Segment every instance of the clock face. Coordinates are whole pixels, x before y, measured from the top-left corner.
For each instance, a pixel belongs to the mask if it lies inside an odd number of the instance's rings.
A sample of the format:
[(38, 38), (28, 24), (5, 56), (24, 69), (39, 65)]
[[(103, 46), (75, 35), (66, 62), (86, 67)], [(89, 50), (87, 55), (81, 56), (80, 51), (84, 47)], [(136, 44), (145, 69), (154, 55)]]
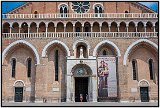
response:
[(90, 7), (90, 3), (88, 2), (72, 2), (72, 9), (77, 13), (84, 13), (88, 11)]
[(82, 75), (83, 74), (83, 70), (84, 69), (80, 68), (78, 69), (77, 70), (77, 75)]

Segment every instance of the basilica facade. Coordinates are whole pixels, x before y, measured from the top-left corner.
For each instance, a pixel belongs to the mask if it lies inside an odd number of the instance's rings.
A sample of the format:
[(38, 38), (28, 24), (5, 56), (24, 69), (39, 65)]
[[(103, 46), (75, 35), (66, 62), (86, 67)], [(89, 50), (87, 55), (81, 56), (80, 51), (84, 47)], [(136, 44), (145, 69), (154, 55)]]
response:
[(68, 102), (158, 102), (158, 14), (152, 10), (141, 4), (136, 2), (28, 2), (7, 13), (2, 15), (2, 82), (2, 101), (5, 102)]

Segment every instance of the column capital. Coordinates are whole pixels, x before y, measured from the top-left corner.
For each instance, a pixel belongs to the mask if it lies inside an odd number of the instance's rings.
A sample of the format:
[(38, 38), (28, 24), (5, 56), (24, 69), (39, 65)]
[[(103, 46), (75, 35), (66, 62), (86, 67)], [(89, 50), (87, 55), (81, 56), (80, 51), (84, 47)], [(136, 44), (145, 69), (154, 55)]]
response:
[(101, 23), (100, 21), (99, 26), (102, 27), (102, 22)]
[(82, 27), (84, 27), (84, 24), (82, 24)]
[(118, 22), (117, 25), (118, 28), (120, 26), (120, 22)]
[(107, 24), (109, 25), (108, 26), (110, 27), (111, 26), (111, 22)]
[(72, 22), (72, 25), (75, 26), (76, 22)]
[(66, 23), (64, 23), (64, 27), (66, 27)]
[(135, 27), (139, 26), (138, 25), (138, 22), (135, 22)]
[(129, 26), (129, 22), (126, 22), (126, 26), (128, 27)]

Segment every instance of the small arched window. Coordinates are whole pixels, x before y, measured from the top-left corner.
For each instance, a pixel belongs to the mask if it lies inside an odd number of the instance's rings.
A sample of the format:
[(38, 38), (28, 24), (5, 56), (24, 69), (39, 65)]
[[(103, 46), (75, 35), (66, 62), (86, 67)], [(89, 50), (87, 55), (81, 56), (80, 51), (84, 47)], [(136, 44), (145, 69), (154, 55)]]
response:
[(30, 77), (31, 77), (31, 70), (32, 64), (32, 60), (33, 59), (29, 58), (27, 60), (27, 76)]
[(66, 17), (67, 16), (66, 12), (67, 14), (67, 6), (65, 5), (61, 5), (60, 8), (61, 17)]
[(16, 66), (16, 59), (14, 58), (13, 57), (11, 61), (12, 69), (12, 77), (15, 78)]
[(100, 5), (96, 5), (95, 8), (95, 13), (102, 13), (102, 6)]
[(58, 66), (59, 68), (58, 55), (59, 55), (58, 52), (59, 54), (58, 50), (55, 50), (55, 81), (58, 81)]
[(107, 55), (107, 54), (106, 50), (103, 50), (103, 55)]
[(3, 29), (3, 33), (9, 33), (8, 29)]
[(128, 11), (125, 11), (125, 13), (128, 13)]
[(150, 79), (153, 80), (153, 60), (151, 59), (149, 59), (149, 67), (150, 75)]
[(101, 5), (96, 5), (94, 8), (95, 14), (96, 12), (96, 17), (100, 17), (101, 15), (102, 12), (103, 14), (103, 10)]
[(136, 60), (132, 60), (132, 70), (133, 76), (133, 80), (137, 80), (137, 61)]
[(130, 12), (126, 11), (125, 12), (125, 17), (128, 17), (128, 13)]
[(35, 18), (37, 18), (37, 16), (38, 12), (36, 10), (34, 13)]

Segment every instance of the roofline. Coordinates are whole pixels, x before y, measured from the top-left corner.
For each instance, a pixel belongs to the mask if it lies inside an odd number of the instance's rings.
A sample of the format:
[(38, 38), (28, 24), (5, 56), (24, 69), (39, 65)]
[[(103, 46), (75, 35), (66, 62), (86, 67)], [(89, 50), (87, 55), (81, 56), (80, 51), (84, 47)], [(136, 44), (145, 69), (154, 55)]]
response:
[(138, 2), (133, 2), (136, 4), (142, 7), (143, 7), (148, 10), (152, 12), (157, 13), (157, 12), (146, 6)]
[[(158, 13), (157, 12), (142, 4), (138, 2), (133, 2), (131, 3), (136, 4), (142, 7), (143, 7), (148, 10), (154, 13)], [(27, 2), (25, 3), (22, 5), (21, 5), (14, 9), (9, 12), (5, 13), (8, 14), (9, 14), (22, 7), (30, 3), (33, 3), (31, 2)]]
[(22, 8), (24, 6), (29, 4), (30, 3), (32, 2), (27, 2), (25, 3), (24, 4), (19, 6), (8, 12), (5, 14), (9, 14), (13, 12), (18, 9)]

